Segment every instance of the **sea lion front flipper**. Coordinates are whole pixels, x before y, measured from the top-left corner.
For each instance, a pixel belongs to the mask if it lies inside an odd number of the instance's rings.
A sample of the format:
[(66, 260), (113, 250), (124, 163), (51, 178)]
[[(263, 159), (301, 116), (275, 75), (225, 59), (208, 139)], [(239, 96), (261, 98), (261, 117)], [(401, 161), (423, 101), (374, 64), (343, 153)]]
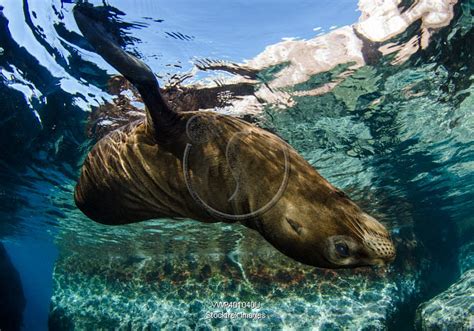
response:
[(147, 121), (155, 136), (159, 141), (163, 142), (170, 139), (174, 135), (174, 130), (179, 119), (178, 113), (170, 108), (162, 97), (159, 91), (159, 84), (152, 70), (144, 63), (135, 57), (124, 51), (118, 44), (114, 38), (100, 21), (94, 7), (86, 4), (79, 4), (74, 7), (73, 13), (78, 26), (84, 36), (102, 58), (117, 70), (137, 88), (146, 106), (147, 112)]

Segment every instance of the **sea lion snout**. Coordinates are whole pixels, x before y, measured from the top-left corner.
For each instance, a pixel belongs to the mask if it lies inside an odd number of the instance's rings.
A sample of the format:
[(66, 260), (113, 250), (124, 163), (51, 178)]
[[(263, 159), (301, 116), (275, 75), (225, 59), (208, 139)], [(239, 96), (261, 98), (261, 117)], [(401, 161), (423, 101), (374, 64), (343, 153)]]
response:
[(390, 238), (376, 233), (377, 234), (369, 234), (364, 237), (364, 241), (365, 245), (373, 251), (376, 256), (384, 261), (390, 262), (394, 260), (395, 256), (395, 248), (393, 243)]
[(390, 262), (395, 259), (396, 252), (395, 247), (392, 240), (391, 241), (390, 235), (383, 225), (379, 223), (376, 219), (368, 215), (364, 215), (364, 225), (362, 228), (363, 236), (362, 236), (364, 245), (373, 252), (374, 256), (374, 260), (378, 258), (384, 261)]

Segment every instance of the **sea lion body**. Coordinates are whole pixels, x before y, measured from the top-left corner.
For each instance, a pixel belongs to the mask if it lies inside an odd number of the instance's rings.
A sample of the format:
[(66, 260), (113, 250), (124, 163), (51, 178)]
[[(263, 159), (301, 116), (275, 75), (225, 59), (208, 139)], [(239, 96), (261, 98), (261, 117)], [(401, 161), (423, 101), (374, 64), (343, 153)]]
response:
[[(99, 141), (86, 157), (75, 192), (75, 200), (80, 209), (91, 218), (99, 222), (110, 225), (125, 224), (160, 217), (176, 217), (191, 218), (206, 222), (227, 222), (244, 221), (258, 216), (238, 217), (259, 209), (259, 204), (270, 202), (284, 181), (295, 184), (303, 167), (309, 172), (314, 171), (309, 164), (296, 153), (290, 146), (274, 135), (236, 118), (203, 111), (180, 113), (180, 122), (182, 135), (175, 138), (172, 145), (161, 145), (148, 133), (146, 121), (136, 121), (110, 133)], [(226, 153), (232, 138), (244, 132), (239, 142), (252, 147), (240, 149), (237, 162), (240, 172), (239, 178), (232, 177), (232, 164), (228, 165), (229, 158)], [(186, 127), (191, 122), (201, 122), (197, 125), (212, 133), (205, 141), (199, 141), (206, 134), (200, 130), (197, 142), (189, 136)], [(186, 185), (184, 159), (187, 145), (191, 147), (188, 153), (187, 164), (191, 185)], [(215, 213), (193, 197), (192, 193), (197, 193), (202, 200), (212, 203), (211, 208), (221, 213)], [(257, 190), (247, 187), (248, 183), (265, 187), (265, 191), (259, 193), (258, 197), (254, 196)], [(288, 155), (287, 166), (294, 167), (298, 165), (300, 171), (292, 173), (285, 166), (285, 151)], [(229, 201), (239, 184), (239, 198), (235, 197)], [(291, 194), (290, 186), (286, 185), (286, 195)], [(267, 171), (268, 175), (262, 176), (261, 171)], [(284, 178), (285, 169), (288, 173), (288, 178)], [(280, 177), (280, 183), (274, 177)]]
[(171, 109), (161, 97), (156, 79), (151, 71), (145, 64), (122, 50), (109, 38), (100, 23), (96, 21), (90, 7), (75, 6), (74, 14), (79, 27), (86, 38), (102, 56), (136, 86), (146, 105), (147, 116), (145, 120), (139, 120), (110, 133), (98, 142), (85, 159), (75, 192), (76, 205), (90, 218), (101, 223), (113, 225), (132, 223), (154, 218), (176, 217), (189, 218), (204, 222), (218, 222), (239, 223), (257, 231), (278, 250), (301, 262), (320, 267), (334, 268), (381, 264), (391, 261), (395, 255), (395, 250), (387, 230), (373, 218), (364, 212), (342, 192), (334, 187), (288, 144), (275, 135), (239, 119), (210, 112), (177, 112)]

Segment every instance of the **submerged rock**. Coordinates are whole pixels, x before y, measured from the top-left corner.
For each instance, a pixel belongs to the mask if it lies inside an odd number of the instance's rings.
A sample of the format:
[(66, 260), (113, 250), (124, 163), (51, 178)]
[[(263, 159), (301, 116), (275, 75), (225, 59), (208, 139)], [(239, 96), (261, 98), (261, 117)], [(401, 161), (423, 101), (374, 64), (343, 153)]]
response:
[(23, 312), (26, 304), (26, 300), (23, 291), (21, 280), (18, 272), (13, 265), (3, 244), (0, 242), (0, 330), (11, 331), (20, 330), (23, 322)]
[(435, 297), (427, 302), (421, 304), (417, 310), (417, 325), (422, 330), (474, 330), (474, 268), (465, 272), (459, 280), (445, 291)]
[[(336, 271), (319, 269), (295, 262), (278, 252), (251, 230), (220, 224), (197, 224), (185, 220), (177, 222), (164, 220), (136, 225), (117, 235), (113, 231), (121, 231), (90, 223), (93, 234), (96, 228), (115, 239), (84, 242), (72, 241), (73, 233), (64, 233), (58, 243), (61, 251), (53, 274), (54, 284), (49, 325), (51, 330), (72, 328), (81, 329), (105, 328), (110, 329), (174, 328), (193, 329), (212, 329), (217, 327), (256, 328), (306, 328), (313, 327), (325, 329), (361, 328), (370, 326), (371, 330), (384, 330), (399, 306), (416, 292), (420, 274), (400, 270), (400, 266), (385, 270), (366, 268)], [(182, 236), (176, 237), (178, 229)]]
[(469, 270), (474, 270), (474, 242), (471, 242), (461, 246), (459, 254), (459, 265), (461, 274)]
[[(445, 291), (439, 294), (430, 300), (421, 304), (418, 308), (416, 314), (416, 325), (418, 329), (423, 330), (474, 330), (474, 247), (474, 242), (467, 242), (459, 248), (459, 270), (462, 275), (458, 281), (452, 285)], [(463, 231), (469, 232), (466, 227)]]

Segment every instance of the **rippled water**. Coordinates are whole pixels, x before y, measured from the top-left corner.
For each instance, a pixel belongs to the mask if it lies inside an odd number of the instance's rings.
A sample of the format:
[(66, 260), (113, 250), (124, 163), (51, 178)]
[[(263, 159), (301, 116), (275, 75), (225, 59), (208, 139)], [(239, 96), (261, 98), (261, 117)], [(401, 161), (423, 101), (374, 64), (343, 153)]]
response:
[[(28, 329), (46, 329), (47, 311), (51, 311), (50, 327), (59, 329), (118, 328), (226, 327), (316, 327), (331, 329), (347, 327), (374, 329), (412, 327), (416, 306), (447, 288), (459, 276), (460, 250), (473, 239), (474, 183), (474, 128), (472, 3), (464, 0), (455, 5), (453, 21), (433, 34), (427, 47), (403, 61), (396, 61), (396, 54), (381, 55), (361, 66), (348, 61), (311, 75), (301, 82), (276, 87), (277, 76), (290, 65), (285, 61), (255, 70), (254, 91), (270, 85), (272, 95), (287, 95), (293, 102), (283, 105), (268, 98), (250, 119), (281, 136), (299, 151), (330, 182), (343, 189), (366, 210), (380, 219), (390, 230), (398, 246), (399, 256), (392, 267), (383, 274), (369, 269), (328, 272), (301, 265), (285, 257), (252, 232), (238, 225), (202, 224), (194, 221), (158, 220), (118, 227), (107, 227), (88, 220), (74, 205), (72, 194), (80, 164), (95, 140), (86, 132), (91, 108), (113, 101), (115, 96), (107, 89), (107, 82), (114, 70), (88, 48), (74, 22), (69, 2), (9, 1), (0, 2), (3, 8), (0, 18), (0, 94), (2, 102), (0, 129), (0, 236), (21, 275), (27, 300), (24, 325)], [(356, 1), (287, 2), (281, 1), (184, 2), (171, 3), (147, 1), (110, 1), (115, 27), (126, 47), (147, 62), (160, 78), (162, 86), (192, 69), (199, 60), (212, 59), (242, 63), (289, 36), (305, 41), (357, 21)], [(261, 320), (205, 320), (202, 315), (211, 310), (209, 304), (218, 301), (259, 301), (269, 318)], [(230, 79), (221, 71), (198, 71), (185, 84)], [(421, 30), (419, 20), (389, 42), (404, 45)], [(321, 93), (310, 92), (333, 83), (338, 83)], [(217, 111), (232, 112), (232, 108), (216, 107)]]

